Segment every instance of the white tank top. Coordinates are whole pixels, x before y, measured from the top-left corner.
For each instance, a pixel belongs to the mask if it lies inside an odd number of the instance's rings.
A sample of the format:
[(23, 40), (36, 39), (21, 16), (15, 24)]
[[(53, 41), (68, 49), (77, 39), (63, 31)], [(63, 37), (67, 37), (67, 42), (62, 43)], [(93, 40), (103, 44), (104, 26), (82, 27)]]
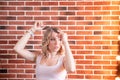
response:
[(38, 56), (36, 62), (36, 80), (65, 80), (67, 73), (68, 72), (64, 69), (63, 65), (62, 61), (63, 63), (63, 56), (59, 58), (59, 59), (56, 65), (50, 66), (42, 65), (40, 64), (41, 58), (41, 56)]

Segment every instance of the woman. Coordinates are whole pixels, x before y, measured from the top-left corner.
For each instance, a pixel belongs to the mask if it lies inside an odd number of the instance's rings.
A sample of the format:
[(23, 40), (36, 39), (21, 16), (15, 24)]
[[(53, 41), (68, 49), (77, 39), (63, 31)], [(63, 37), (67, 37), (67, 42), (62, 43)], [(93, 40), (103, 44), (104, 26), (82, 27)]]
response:
[[(36, 79), (39, 80), (65, 80), (66, 74), (67, 76), (67, 72), (74, 72), (75, 70), (75, 64), (73, 56), (69, 46), (67, 35), (67, 34), (63, 32), (59, 29), (56, 27), (45, 27), (43, 28), (39, 22), (36, 22), (34, 26), (18, 41), (14, 48), (14, 50), (24, 58), (28, 60), (36, 62)], [(41, 30), (39, 29), (44, 30), (44, 33), (42, 43), (42, 50), (40, 54), (34, 53), (29, 51), (25, 49), (24, 49), (26, 44), (27, 44), (28, 41), (32, 34), (33, 37), (34, 32), (38, 30)]]

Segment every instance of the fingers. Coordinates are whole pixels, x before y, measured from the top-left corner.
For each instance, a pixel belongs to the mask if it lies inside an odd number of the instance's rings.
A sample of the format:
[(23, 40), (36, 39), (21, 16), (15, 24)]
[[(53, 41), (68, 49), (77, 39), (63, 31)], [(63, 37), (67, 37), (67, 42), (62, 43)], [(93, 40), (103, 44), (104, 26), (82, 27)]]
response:
[(43, 22), (39, 21), (36, 21), (34, 24), (34, 28), (37, 30), (41, 30), (44, 26), (43, 27)]
[(63, 41), (63, 39), (67, 39), (67, 34), (62, 31), (60, 31), (60, 37)]

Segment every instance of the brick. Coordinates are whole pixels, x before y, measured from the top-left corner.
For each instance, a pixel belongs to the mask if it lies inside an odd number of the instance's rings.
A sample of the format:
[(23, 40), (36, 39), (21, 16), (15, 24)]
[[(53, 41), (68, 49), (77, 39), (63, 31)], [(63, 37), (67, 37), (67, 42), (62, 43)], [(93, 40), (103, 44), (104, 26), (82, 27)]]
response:
[(103, 33), (100, 31), (94, 31), (94, 33), (92, 34), (97, 35), (101, 35)]
[(108, 20), (112, 19), (113, 20), (119, 20), (119, 16), (105, 16), (104, 15), (103, 20)]
[(18, 6), (24, 6), (24, 2), (9, 2), (8, 5), (12, 5), (16, 6), (20, 5)]
[(42, 5), (47, 6), (53, 6), (58, 5), (58, 2), (51, 2), (47, 1), (49, 2), (42, 2)]
[[(16, 66), (13, 64), (4, 64), (6, 65), (2, 64), (2, 67), (5, 68), (9, 69), (14, 68), (15, 70)], [(2, 63), (3, 63), (3, 62), (2, 61)], [(5, 62), (4, 61), (4, 63), (5, 63)]]
[(15, 39), (17, 37), (13, 36), (0, 36), (0, 39), (5, 39), (3, 40), (8, 39)]
[(17, 7), (17, 10), (29, 10), (27, 11), (33, 10), (33, 7)]
[(112, 21), (111, 24), (114, 25), (119, 25), (120, 21)]
[(119, 3), (120, 1), (112, 1), (112, 5), (119, 5)]
[(101, 16), (87, 16), (86, 15), (85, 20), (101, 20)]
[[(7, 23), (7, 21), (0, 21), (0, 24), (2, 25), (6, 25)], [(2, 26), (0, 26), (0, 27), (1, 27)]]
[(93, 72), (96, 74), (110, 74), (112, 72), (110, 71), (104, 71), (106, 72), (102, 71), (96, 70)]
[(0, 78), (7, 78), (5, 77), (10, 78), (15, 78), (16, 74), (0, 74)]
[(46, 15), (58, 15), (58, 13), (56, 12), (44, 12), (41, 14)]
[(76, 34), (79, 35), (92, 35), (92, 31), (76, 31)]
[(0, 2), (0, 5), (7, 5), (7, 2)]
[(75, 22), (73, 21), (68, 21), (64, 22), (62, 21), (61, 20), (60, 25), (75, 25)]
[[(44, 16), (46, 17), (42, 16), (38, 16), (40, 17), (34, 17), (34, 20), (50, 20), (50, 17)], [(53, 17), (52, 20), (54, 20)]]
[(68, 36), (69, 39), (81, 40), (85, 39), (84, 38), (83, 36)]
[(23, 79), (28, 78), (32, 78), (32, 75), (30, 74), (17, 74), (17, 78), (25, 78)]
[(24, 25), (24, 22), (22, 21), (9, 21), (9, 24), (12, 25)]
[(117, 36), (103, 36), (102, 39), (108, 40), (112, 40), (110, 39), (114, 40), (118, 38)]
[(97, 7), (93, 6), (95, 7), (85, 7), (85, 10), (101, 10), (101, 7)]
[(67, 33), (69, 35), (75, 35), (76, 32), (74, 31), (65, 31), (65, 33)]
[(51, 17), (52, 20), (67, 20), (67, 17), (61, 16), (57, 17)]
[(77, 51), (77, 54), (92, 54), (92, 51), (90, 51), (84, 50), (86, 51), (82, 50), (84, 51)]
[(92, 39), (96, 40), (100, 40), (102, 38), (99, 36), (85, 36), (85, 40), (94, 40)]
[(35, 72), (35, 70), (28, 69), (24, 71), (26, 72), (24, 73), (30, 73), (34, 74)]
[(75, 2), (60, 2), (60, 5), (75, 5)]
[(0, 20), (16, 20), (16, 17), (8, 16), (4, 17), (6, 16), (0, 16), (2, 18)]
[(7, 15), (7, 12), (6, 11), (2, 11), (1, 13), (0, 11), (0, 15)]
[(32, 65), (23, 65), (19, 64), (21, 65), (17, 65), (17, 68), (33, 68)]
[(99, 11), (94, 11), (94, 15), (110, 15), (110, 11), (101, 11), (97, 12)]
[(24, 60), (9, 60), (8, 63), (14, 63), (15, 65), (15, 63), (19, 64), (24, 63)]
[(1, 55), (2, 54), (7, 53), (7, 50), (0, 50)]
[(98, 2), (94, 2), (94, 5), (110, 5), (110, 1), (104, 1), (106, 2), (100, 1), (96, 1)]
[(93, 62), (89, 60), (77, 60), (76, 63), (79, 64), (91, 64)]
[(29, 1), (25, 2), (25, 5), (28, 6), (40, 6), (41, 4), (41, 2), (30, 2)]
[(85, 30), (101, 30), (101, 26), (97, 26), (99, 25), (95, 26), (97, 25), (91, 26), (93, 25), (89, 26), (85, 26)]
[(2, 41), (1, 39), (0, 44), (7, 44), (7, 39), (6, 41)]
[(17, 57), (14, 55), (0, 55), (1, 60), (2, 59), (6, 59), (4, 58), (9, 59), (13, 59)]
[(24, 32), (22, 31), (9, 31), (9, 34), (16, 34), (17, 35), (22, 34), (23, 36)]
[(93, 50), (101, 49), (101, 46), (86, 46), (85, 49), (95, 49)]
[(112, 11), (112, 15), (120, 15), (120, 11)]
[(9, 12), (9, 15), (24, 15), (24, 12)]
[(24, 73), (25, 71), (21, 69), (11, 69), (7, 71), (10, 73)]
[(89, 44), (92, 44), (92, 41), (76, 41), (76, 44), (84, 45), (87, 44), (85, 45)]
[(71, 76), (68, 75), (69, 78), (74, 79), (74, 78), (77, 79), (83, 79), (85, 77), (82, 75), (69, 75)]
[(111, 53), (108, 51), (102, 51), (96, 50), (98, 51), (94, 51), (94, 54), (100, 54), (98, 55), (104, 54), (105, 55), (109, 55)]
[(4, 49), (13, 49), (13, 46), (11, 45), (5, 46), (7, 45), (0, 45), (1, 48)]
[(93, 22), (91, 21), (79, 21), (75, 24), (80, 25), (93, 25)]
[(115, 76), (113, 75), (109, 76), (110, 77), (106, 76), (103, 76), (103, 80), (104, 79), (114, 80)]
[(9, 11), (16, 10), (16, 7), (0, 7), (0, 10), (6, 11), (9, 10)]
[(101, 76), (97, 75), (93, 76), (94, 75), (87, 75), (86, 74), (85, 79), (101, 79)]
[[(92, 70), (90, 69), (94, 70), (98, 69), (96, 70), (102, 69), (102, 66), (97, 65), (99, 66), (95, 65), (89, 65), (87, 66), (86, 64), (85, 69), (89, 69)], [(95, 73), (94, 72), (94, 74), (95, 74)]]
[(84, 26), (76, 26), (72, 25), (74, 26), (68, 26), (68, 30), (84, 30)]
[(87, 12), (82, 11), (84, 12), (77, 12), (77, 15), (93, 15), (93, 12), (88, 11), (90, 12), (85, 11)]
[(119, 10), (119, 7), (117, 6), (104, 6), (103, 5), (102, 10)]
[(30, 16), (31, 14), (31, 16), (36, 15), (41, 15), (41, 12), (26, 12), (26, 15)]
[(68, 10), (84, 10), (84, 7), (83, 6), (71, 7), (73, 6), (68, 6)]
[(94, 25), (110, 25), (110, 21), (94, 21)]
[(78, 17), (68, 17), (68, 20), (84, 20), (84, 17), (80, 17), (76, 16)]
[(85, 71), (87, 70), (79, 70), (78, 69), (77, 74), (89, 74), (87, 75), (94, 73), (92, 72), (94, 71), (90, 70)]
[(51, 7), (51, 10), (67, 10), (67, 7)]
[(29, 17), (23, 16), (25, 17), (17, 17), (17, 20), (33, 20), (33, 17)]
[(93, 5), (93, 2), (77, 2), (77, 5)]
[(71, 49), (83, 49), (83, 46), (70, 46)]
[(110, 41), (107, 41), (104, 40), (100, 41), (94, 41), (94, 44), (101, 45), (106, 45), (110, 44)]

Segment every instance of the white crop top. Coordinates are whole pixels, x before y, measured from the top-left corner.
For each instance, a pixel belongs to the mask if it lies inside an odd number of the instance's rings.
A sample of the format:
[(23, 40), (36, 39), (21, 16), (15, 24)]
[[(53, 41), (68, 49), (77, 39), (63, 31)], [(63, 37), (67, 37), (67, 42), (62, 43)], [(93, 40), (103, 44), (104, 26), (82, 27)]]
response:
[(38, 56), (36, 62), (36, 80), (65, 80), (67, 73), (67, 71), (63, 68), (63, 64), (62, 61), (63, 63), (62, 59), (63, 61), (63, 56), (59, 58), (59, 59), (56, 65), (50, 66), (48, 66), (40, 64), (41, 56)]

